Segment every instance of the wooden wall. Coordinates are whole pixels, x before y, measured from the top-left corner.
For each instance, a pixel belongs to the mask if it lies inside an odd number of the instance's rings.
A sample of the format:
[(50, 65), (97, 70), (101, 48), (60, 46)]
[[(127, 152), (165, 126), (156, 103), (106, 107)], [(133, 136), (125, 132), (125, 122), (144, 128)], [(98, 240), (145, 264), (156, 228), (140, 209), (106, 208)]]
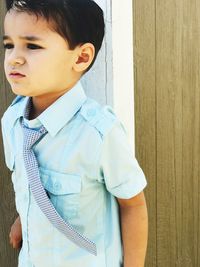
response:
[(196, 0), (134, 0), (134, 49), (135, 83), (136, 141), (136, 155), (148, 179), (148, 186), (146, 192), (149, 214), (149, 240), (146, 267), (200, 267), (200, 246), (199, 242), (200, 236), (199, 172), (200, 150), (200, 112), (199, 108), (200, 94), (200, 2)]

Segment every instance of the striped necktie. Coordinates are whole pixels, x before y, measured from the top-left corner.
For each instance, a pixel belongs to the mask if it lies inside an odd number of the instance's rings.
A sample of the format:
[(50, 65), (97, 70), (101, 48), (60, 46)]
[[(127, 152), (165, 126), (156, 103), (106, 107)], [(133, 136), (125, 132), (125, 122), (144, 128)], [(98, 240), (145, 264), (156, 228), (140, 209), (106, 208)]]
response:
[(47, 132), (47, 131), (43, 125), (39, 130), (30, 129), (26, 127), (22, 119), (21, 125), (23, 130), (24, 136), (23, 154), (25, 167), (30, 188), (33, 195), (37, 204), (48, 219), (54, 226), (70, 240), (78, 246), (88, 251), (92, 254), (97, 255), (96, 245), (91, 241), (87, 238), (79, 233), (74, 229), (72, 225), (62, 219), (49, 199), (41, 181), (40, 176), (37, 159), (32, 148), (34, 144), (42, 138)]

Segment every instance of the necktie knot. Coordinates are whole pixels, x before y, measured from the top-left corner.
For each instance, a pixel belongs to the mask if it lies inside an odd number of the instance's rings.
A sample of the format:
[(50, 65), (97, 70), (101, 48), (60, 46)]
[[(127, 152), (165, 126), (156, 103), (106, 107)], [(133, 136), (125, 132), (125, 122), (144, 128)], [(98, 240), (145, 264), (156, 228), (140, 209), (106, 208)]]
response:
[(27, 149), (31, 149), (34, 144), (44, 135), (48, 132), (47, 131), (45, 127), (43, 126), (38, 130), (31, 129), (26, 127), (23, 121), (22, 122), (22, 127), (24, 135), (24, 148)]

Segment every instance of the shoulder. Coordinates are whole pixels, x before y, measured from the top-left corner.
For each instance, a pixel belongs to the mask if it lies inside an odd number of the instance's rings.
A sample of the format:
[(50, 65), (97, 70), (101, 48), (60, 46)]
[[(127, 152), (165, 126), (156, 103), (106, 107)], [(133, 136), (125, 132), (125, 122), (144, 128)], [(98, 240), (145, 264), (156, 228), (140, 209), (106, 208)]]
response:
[(112, 107), (108, 105), (102, 105), (93, 99), (92, 98), (88, 98), (82, 106), (80, 112), (80, 114), (84, 119), (91, 127), (95, 128), (95, 130), (99, 132), (102, 137), (104, 137), (112, 128), (115, 124), (118, 119)]
[(14, 99), (5, 111), (1, 119), (1, 124), (6, 126), (6, 128), (12, 128), (21, 110), (20, 108), (22, 103), (25, 98), (24, 96), (18, 96), (14, 98)]
[(25, 97), (26, 96), (24, 96), (19, 95), (15, 97), (10, 106), (13, 106), (22, 101)]

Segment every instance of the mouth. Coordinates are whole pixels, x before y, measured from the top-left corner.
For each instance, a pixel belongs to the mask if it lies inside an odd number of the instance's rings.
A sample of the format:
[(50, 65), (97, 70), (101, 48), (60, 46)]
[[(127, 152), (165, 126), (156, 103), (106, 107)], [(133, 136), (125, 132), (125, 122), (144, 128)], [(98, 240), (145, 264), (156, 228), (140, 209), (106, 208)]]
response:
[(18, 72), (11, 72), (9, 75), (10, 78), (12, 78), (16, 79), (25, 77), (27, 76)]

